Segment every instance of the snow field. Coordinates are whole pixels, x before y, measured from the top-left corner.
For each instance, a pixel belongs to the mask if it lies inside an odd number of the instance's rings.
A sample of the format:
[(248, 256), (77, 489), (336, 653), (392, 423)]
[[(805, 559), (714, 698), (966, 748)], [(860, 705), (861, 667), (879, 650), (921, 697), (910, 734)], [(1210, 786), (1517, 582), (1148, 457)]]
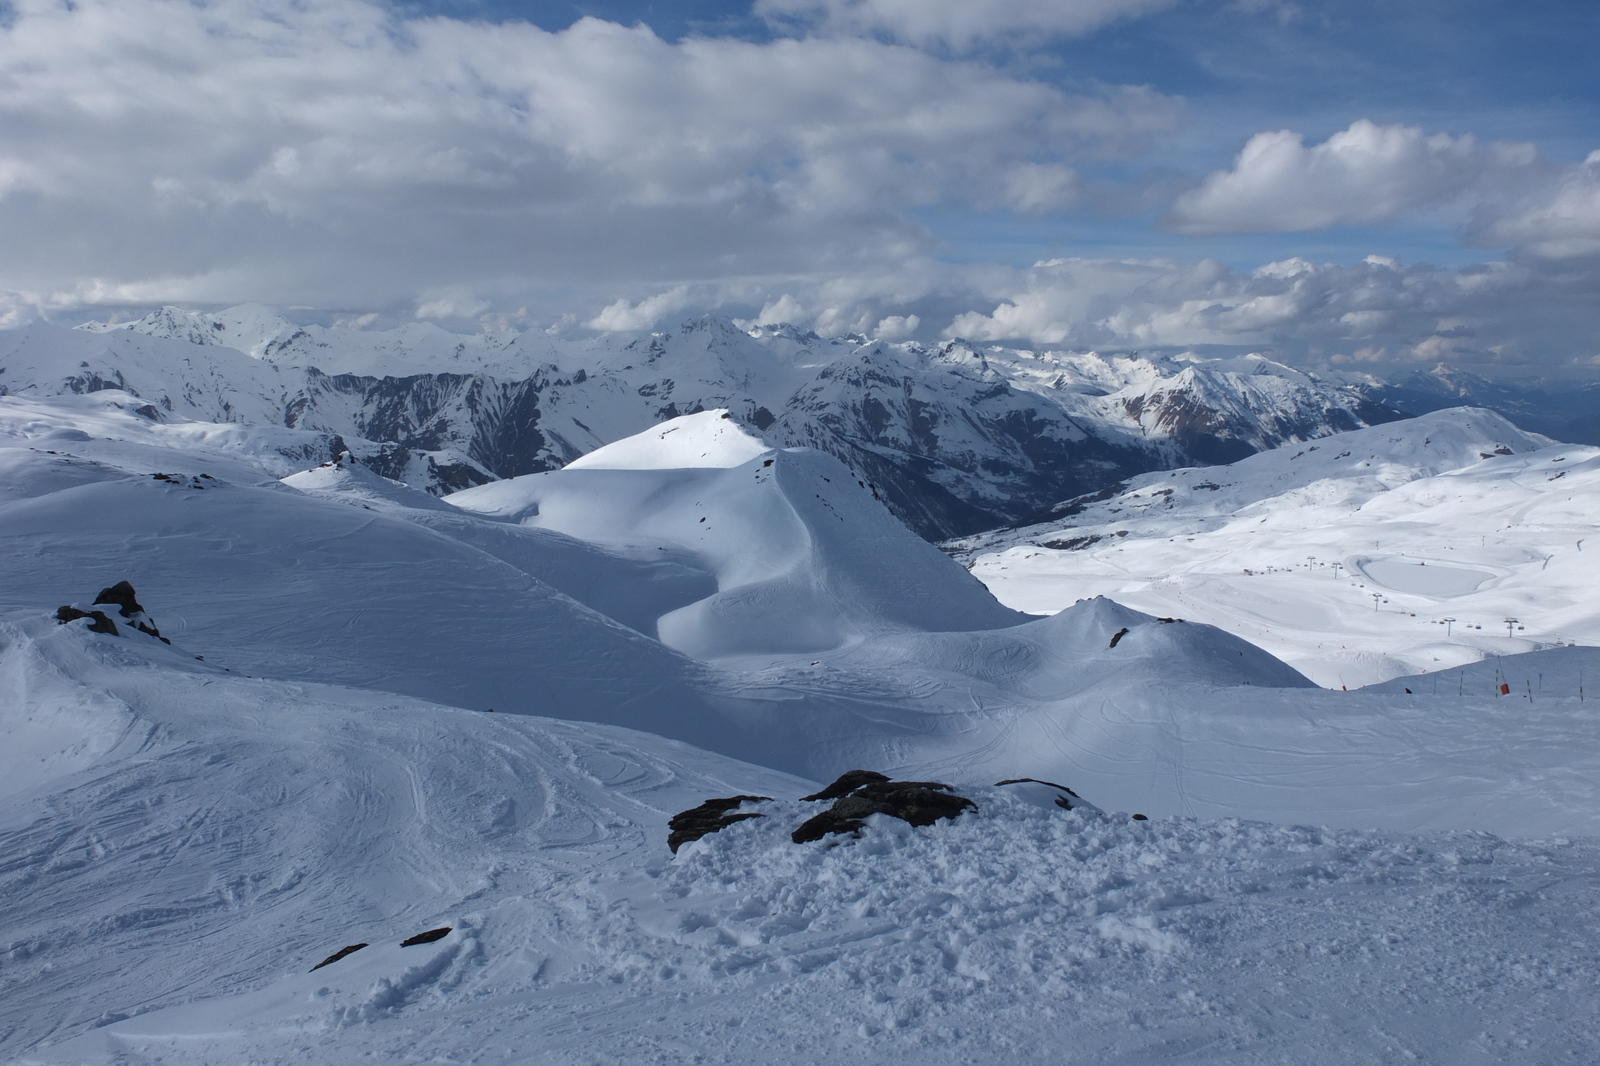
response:
[[(1587, 647), (1538, 652), (1448, 673), (1347, 693), (1319, 690), (1265, 651), (1219, 629), (1091, 598), (1032, 622), (997, 606), (963, 570), (897, 526), (836, 462), (805, 451), (755, 452), (733, 439), (719, 468), (570, 470), (488, 486), (444, 503), (360, 468), (320, 467), (279, 480), (241, 426), (220, 451), (206, 428), (135, 438), (127, 411), (3, 398), (0, 453), (13, 495), (0, 504), (0, 783), (0, 1062), (104, 1064), (757, 1062), (1542, 1063), (1600, 1058), (1600, 844), (1595, 706), (1574, 689), (1599, 664)], [(923, 830), (878, 815), (860, 838), (792, 844), (815, 781), (856, 765), (956, 784), (980, 809)], [(124, 576), (174, 643), (91, 634), (48, 613)], [(669, 853), (667, 818), (712, 796), (771, 795), (755, 818)], [(988, 785), (1016, 775), (1060, 780), (1109, 813), (1040, 809)], [(703, 661), (660, 644), (661, 621), (700, 604)], [(445, 924), (454, 930), (436, 943), (401, 949), (400, 939)], [(1528, 682), (1527, 699), (1491, 695), (1500, 677)], [(312, 974), (315, 962), (363, 940), (370, 946)]]
[[(876, 815), (863, 835), (794, 846), (788, 833), (821, 806), (794, 799), (813, 785), (642, 734), (524, 717), (474, 714), (331, 688), (227, 677), (155, 651), (142, 667), (116, 644), (64, 627), (14, 639), (5, 657), (32, 641), (29, 674), (51, 669), (132, 712), (149, 737), (9, 811), (3, 840), (18, 903), (0, 1003), (0, 1046), (15, 1063), (345, 1063), (350, 1061), (603, 1062), (1272, 1062), (1546, 1062), (1594, 1055), (1600, 852), (1592, 842), (1503, 840), (1476, 832), (1410, 837), (1220, 820), (1133, 820), (1125, 814), (1042, 809), (1000, 789), (966, 786), (979, 810), (922, 830)], [(776, 796), (751, 819), (668, 853), (665, 822), (671, 811), (738, 790)], [(400, 949), (400, 938), (445, 923), (455, 931), (435, 944)], [(344, 943), (372, 945), (312, 974), (309, 968)]]
[(1145, 476), (1122, 496), (1093, 505), (1067, 522), (964, 543), (975, 574), (1007, 605), (1033, 613), (1051, 612), (1087, 595), (1107, 595), (1140, 610), (1214, 624), (1266, 649), (1326, 687), (1356, 688), (1398, 676), (1452, 668), (1491, 655), (1509, 655), (1562, 644), (1600, 645), (1600, 568), (1585, 557), (1600, 516), (1600, 448), (1554, 444), (1518, 431), (1496, 416), (1468, 410), (1438, 412), (1407, 423), (1374, 427), (1319, 442), (1326, 461), (1312, 455), (1315, 445), (1259, 454), (1233, 465)]

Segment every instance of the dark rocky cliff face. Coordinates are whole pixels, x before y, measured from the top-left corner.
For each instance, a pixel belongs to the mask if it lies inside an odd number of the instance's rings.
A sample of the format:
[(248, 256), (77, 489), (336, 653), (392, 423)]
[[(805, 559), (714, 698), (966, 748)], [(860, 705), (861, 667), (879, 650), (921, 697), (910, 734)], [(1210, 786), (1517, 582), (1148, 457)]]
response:
[(542, 390), (550, 383), (542, 376), (507, 383), (485, 375), (435, 374), (389, 377), (328, 375), (309, 368), (305, 389), (287, 405), (284, 419), (286, 426), (347, 434), (424, 451), (457, 450), (500, 478), (556, 469), (577, 455), (555, 447), (540, 430)]
[[(322, 462), (343, 449), (377, 472), (441, 494), (489, 479), (552, 470), (603, 444), (682, 414), (724, 407), (781, 446), (812, 446), (840, 458), (916, 533), (936, 541), (1028, 520), (1059, 503), (1152, 470), (1230, 462), (1256, 451), (1402, 417), (1382, 389), (1343, 387), (1264, 359), (1213, 360), (1020, 351), (953, 341), (932, 347), (820, 336), (780, 326), (747, 331), (709, 315), (647, 338), (561, 349), (542, 339), (506, 343), (476, 362), (445, 351), (436, 362), (454, 371), (397, 374), (324, 372), (311, 359), (355, 370), (393, 365), (365, 333), (341, 353), (339, 331), (322, 330), (313, 346), (279, 362), (183, 335), (166, 339), (130, 332), (85, 335), (41, 327), (0, 342), (0, 390), (29, 388), (41, 395), (116, 389), (140, 398), (153, 417), (275, 423), (312, 432), (289, 458)], [(393, 357), (399, 365), (419, 366), (411, 341), (397, 332)], [(170, 333), (184, 324), (175, 318), (149, 328)], [(1434, 396), (1450, 387), (1429, 380)]]
[[(1375, 400), (1314, 392), (1265, 406), (1211, 381), (1153, 391), (1122, 400), (1123, 424), (1070, 412), (1049, 398), (1021, 388), (971, 354), (909, 353), (879, 345), (862, 348), (821, 368), (774, 413), (760, 399), (741, 395), (726, 382), (631, 379), (670, 371), (654, 348), (636, 365), (609, 372), (617, 381), (547, 370), (512, 382), (483, 374), (429, 374), (381, 378), (307, 370), (305, 387), (286, 405), (286, 425), (353, 435), (415, 451), (461, 452), (494, 476), (510, 477), (558, 468), (601, 441), (575, 441), (546, 428), (552, 420), (587, 431), (583, 417), (597, 396), (628, 395), (634, 432), (680, 414), (725, 405), (780, 445), (813, 447), (833, 454), (874, 487), (887, 507), (923, 537), (935, 541), (1029, 520), (1056, 504), (1152, 470), (1230, 462), (1260, 449), (1403, 417)], [(481, 476), (466, 468), (440, 471), (435, 492), (464, 486)], [(400, 477), (408, 456), (357, 457), (386, 476)]]

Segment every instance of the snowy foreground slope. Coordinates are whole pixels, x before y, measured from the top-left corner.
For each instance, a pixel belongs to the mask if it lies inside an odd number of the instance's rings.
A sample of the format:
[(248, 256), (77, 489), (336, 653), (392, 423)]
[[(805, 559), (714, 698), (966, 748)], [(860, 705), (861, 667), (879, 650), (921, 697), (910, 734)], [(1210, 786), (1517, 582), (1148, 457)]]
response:
[(1353, 688), (1406, 674), (1440, 671), (1489, 656), (1513, 655), (1551, 646), (1600, 643), (1600, 448), (1561, 444), (1521, 431), (1491, 412), (1463, 408), (1263, 453), (1226, 467), (1196, 468), (1143, 476), (1098, 497), (1070, 502), (1053, 522), (955, 542), (961, 556), (1002, 602), (1029, 613), (1059, 610), (1086, 596), (1104, 595), (1151, 613), (1176, 615), (1219, 626), (1277, 655), (1322, 685)]
[[(1593, 1061), (1600, 1045), (1592, 1020), (1600, 1003), (1600, 850), (1593, 841), (1509, 841), (1472, 832), (1419, 837), (1033, 808), (997, 789), (967, 788), (979, 810), (922, 830), (878, 816), (859, 839), (796, 845), (788, 840), (811, 784), (641, 733), (529, 717), (469, 712), (356, 690), (231, 676), (149, 638), (100, 636), (44, 620), (4, 627), (0, 680), (30, 711), (6, 716), (8, 740), (77, 748), (49, 765), (9, 765), (0, 832), (8, 948), (0, 978), (0, 1056), (17, 1063), (680, 1062), (1122, 1062), (1477, 1063)], [(765, 814), (669, 854), (666, 817), (706, 796), (743, 792), (774, 796)], [(401, 938), (446, 925), (453, 931), (432, 943), (400, 948)], [(312, 974), (311, 967), (343, 945), (371, 945)]]
[[(776, 449), (715, 411), (671, 421), (566, 469), (494, 483), (441, 500), (344, 460), (286, 473), (281, 429), (145, 418), (127, 393), (0, 401), (0, 979), (0, 1061), (77, 1063), (632, 1062), (1507, 1062), (1593, 1061), (1600, 994), (1600, 750), (1592, 702), (1566, 693), (1600, 667), (1593, 648), (1558, 648), (1460, 671), (1454, 686), (1411, 681), (1360, 692), (1323, 691), (1260, 648), (1220, 630), (1090, 599), (1042, 619), (1003, 608), (961, 567), (892, 520), (864, 477), (817, 451)], [(794, 845), (789, 832), (818, 808), (797, 798), (852, 766), (955, 784), (978, 808), (922, 830), (876, 815), (861, 836)], [(124, 626), (113, 636), (52, 615), (125, 578), (171, 646)], [(756, 818), (669, 852), (667, 818), (712, 796), (769, 795)], [(1105, 812), (1032, 807), (993, 783), (1020, 775), (1064, 782)], [(1523, 699), (1493, 696), (1501, 677), (1527, 683)], [(447, 926), (441, 939), (402, 948), (401, 939)], [(310, 974), (343, 946), (370, 946)]]

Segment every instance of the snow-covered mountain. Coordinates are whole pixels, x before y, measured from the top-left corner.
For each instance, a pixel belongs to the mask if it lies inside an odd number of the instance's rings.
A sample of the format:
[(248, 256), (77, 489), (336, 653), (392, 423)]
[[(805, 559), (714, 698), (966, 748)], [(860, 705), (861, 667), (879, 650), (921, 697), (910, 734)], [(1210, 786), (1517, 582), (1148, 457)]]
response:
[[(292, 426), (427, 453), (462, 456), (499, 478), (546, 471), (670, 417), (701, 410), (728, 409), (778, 443), (826, 450), (873, 483), (896, 516), (930, 539), (1023, 521), (1051, 503), (1148, 470), (1238, 458), (1254, 451), (1401, 417), (1360, 392), (1260, 358), (1217, 360), (1123, 357), (981, 348), (959, 342), (931, 346), (823, 338), (782, 325), (742, 331), (725, 318), (708, 317), (642, 337), (559, 342), (542, 331), (465, 337), (420, 324), (389, 331), (300, 327), (258, 306), (208, 315), (167, 308), (135, 323), (87, 327), (72, 341), (45, 325), (0, 340), (0, 388), (15, 394), (51, 395), (112, 385), (194, 417)], [(431, 488), (462, 487), (476, 475), (455, 467)], [(254, 367), (225, 354), (247, 353)]]
[(1026, 612), (1056, 611), (1085, 596), (1105, 595), (1153, 613), (1178, 615), (1212, 623), (1275, 653), (1323, 685), (1357, 687), (1405, 674), (1438, 671), (1480, 659), (1571, 643), (1600, 645), (1600, 567), (1594, 564), (1593, 532), (1600, 524), (1600, 448), (1556, 443), (1489, 412), (1464, 407), (1252, 456), (1231, 465), (1149, 474), (1058, 506), (1049, 522), (955, 541), (949, 545), (1004, 602)]
[(1492, 380), (1442, 364), (1431, 368), (1398, 375), (1389, 381), (1354, 374), (1344, 381), (1352, 390), (1383, 406), (1394, 407), (1414, 416), (1450, 407), (1471, 406), (1491, 409), (1515, 422), (1518, 426), (1567, 442), (1600, 445), (1600, 382), (1577, 380)]
[[(0, 396), (0, 905), (7, 921), (0, 979), (0, 1059), (22, 1063), (460, 1061), (1058, 1062), (1065, 1046), (1103, 1062), (1184, 1063), (1221, 1048), (1240, 1061), (1385, 1062), (1401, 1047), (1453, 1061), (1587, 1061), (1595, 1049), (1597, 849), (1600, 752), (1580, 685), (1600, 667), (1594, 648), (1552, 648), (1515, 663), (1354, 692), (1320, 689), (1272, 654), (1217, 627), (1091, 597), (1042, 619), (1004, 608), (958, 563), (897, 524), (862, 471), (819, 451), (787, 448), (715, 410), (670, 419), (567, 465), (435, 498), (351, 459), (291, 456), (322, 430), (178, 417), (212, 393), (164, 393), (174, 410), (124, 390)], [(1523, 463), (1503, 501), (1542, 530), (1561, 517), (1544, 484), (1592, 499), (1589, 458), (1463, 414), (1405, 447), (1420, 475), (1381, 496), (1479, 472), (1440, 514), (1486, 493), (1497, 464)], [(802, 799), (843, 769), (948, 784), (975, 805), (929, 826), (874, 812), (853, 832), (797, 844), (795, 831), (827, 805)], [(720, 796), (743, 819), (670, 852), (669, 818)], [(997, 783), (1021, 777), (1062, 783), (1086, 803), (1034, 805)], [(1312, 492), (1298, 465), (1329, 450), (1278, 452), (1271, 488)], [(130, 580), (143, 613), (124, 615), (95, 589)], [(1527, 699), (1493, 695), (1504, 677), (1528, 685)]]

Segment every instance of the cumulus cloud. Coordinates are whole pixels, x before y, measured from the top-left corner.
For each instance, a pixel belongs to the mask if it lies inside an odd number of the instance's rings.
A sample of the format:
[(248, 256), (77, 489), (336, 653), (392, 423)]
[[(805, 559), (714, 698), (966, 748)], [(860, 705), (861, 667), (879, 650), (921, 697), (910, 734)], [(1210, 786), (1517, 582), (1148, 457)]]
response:
[(449, 290), (451, 308), (525, 299), (528, 287), (610, 286), (614, 294), (648, 278), (693, 279), (844, 271), (912, 256), (932, 242), (908, 212), (924, 205), (1037, 211), (1075, 196), (1074, 159), (1116, 152), (1174, 123), (1176, 103), (1146, 89), (1124, 88), (1080, 96), (979, 63), (948, 60), (884, 41), (840, 38), (662, 40), (649, 29), (586, 18), (555, 34), (527, 24), (402, 17), (371, 0), (16, 0), (0, 33), (0, 285), (43, 307), (123, 300), (221, 302), (247, 299), (335, 308), (427, 305)]
[(1468, 236), (1476, 243), (1492, 246), (1513, 245), (1526, 255), (1555, 260), (1564, 260), (1600, 256), (1600, 151), (1591, 152), (1582, 166), (1572, 168), (1541, 189), (1513, 203), (1483, 207)]
[(591, 329), (612, 332), (631, 332), (650, 329), (667, 315), (680, 311), (691, 304), (688, 285), (680, 285), (632, 304), (624, 298), (609, 305), (584, 325)]
[(882, 340), (896, 341), (912, 336), (920, 326), (920, 319), (917, 314), (886, 316), (879, 320), (873, 332), (874, 336)]
[(1230, 170), (1214, 172), (1198, 187), (1178, 197), (1165, 223), (1176, 232), (1197, 235), (1226, 233), (1307, 231), (1348, 224), (1391, 224), (1407, 213), (1447, 204), (1472, 191), (1484, 195), (1530, 180), (1538, 173), (1539, 158), (1532, 145), (1501, 142), (1482, 146), (1470, 135), (1427, 134), (1418, 127), (1377, 124), (1363, 118), (1318, 145), (1307, 147), (1301, 134), (1286, 129), (1251, 136)]
[(780, 25), (798, 24), (820, 32), (856, 35), (879, 35), (924, 47), (935, 45), (964, 50), (986, 41), (1084, 34), (1116, 20), (1143, 15), (1175, 4), (1178, 0), (756, 0), (755, 12)]
[(968, 312), (955, 316), (945, 334), (976, 340), (1081, 348), (1142, 348), (1245, 347), (1271, 351), (1292, 359), (1396, 363), (1445, 360), (1467, 364), (1516, 364), (1584, 361), (1600, 346), (1600, 306), (1591, 298), (1596, 282), (1591, 273), (1557, 273), (1518, 263), (1487, 264), (1453, 271), (1373, 256), (1355, 265), (1318, 264), (1294, 257), (1242, 273), (1212, 259), (1188, 265), (1167, 260), (1054, 260), (1037, 264), (989, 313)]

